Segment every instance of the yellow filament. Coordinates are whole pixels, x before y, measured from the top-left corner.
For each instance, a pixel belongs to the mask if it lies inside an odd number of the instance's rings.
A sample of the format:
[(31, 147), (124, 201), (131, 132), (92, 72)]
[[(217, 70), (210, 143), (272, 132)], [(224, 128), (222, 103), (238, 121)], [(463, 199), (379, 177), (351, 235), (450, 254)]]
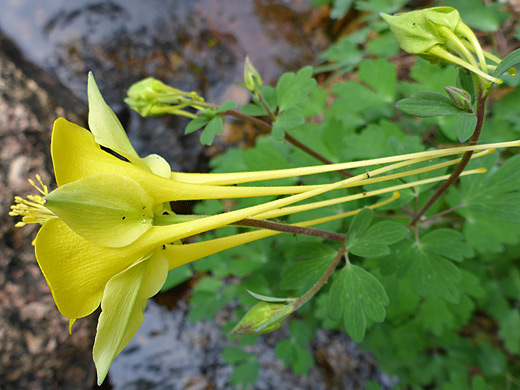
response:
[(21, 216), (23, 221), (16, 223), (15, 227), (22, 227), (27, 224), (38, 223), (42, 225), (48, 220), (56, 217), (51, 211), (44, 206), (45, 202), (44, 196), (48, 195), (48, 188), (42, 181), (40, 176), (36, 174), (36, 179), (41, 188), (31, 179), (28, 180), (33, 187), (43, 196), (37, 195), (28, 195), (26, 199), (16, 195), (14, 199), (15, 204), (11, 206), (10, 216)]

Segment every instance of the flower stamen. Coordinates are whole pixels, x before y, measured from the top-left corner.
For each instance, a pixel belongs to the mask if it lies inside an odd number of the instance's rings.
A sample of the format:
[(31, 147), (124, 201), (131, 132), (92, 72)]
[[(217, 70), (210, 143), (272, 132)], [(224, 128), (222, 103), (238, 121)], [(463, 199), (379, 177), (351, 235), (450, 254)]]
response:
[(43, 225), (48, 220), (57, 217), (49, 209), (44, 206), (45, 202), (44, 196), (48, 195), (48, 188), (42, 181), (40, 175), (35, 176), (38, 184), (31, 179), (27, 179), (30, 183), (41, 195), (28, 195), (26, 199), (16, 195), (14, 199), (15, 204), (11, 206), (10, 216), (22, 216), (22, 221), (16, 223), (15, 227), (22, 227), (27, 224), (36, 223)]

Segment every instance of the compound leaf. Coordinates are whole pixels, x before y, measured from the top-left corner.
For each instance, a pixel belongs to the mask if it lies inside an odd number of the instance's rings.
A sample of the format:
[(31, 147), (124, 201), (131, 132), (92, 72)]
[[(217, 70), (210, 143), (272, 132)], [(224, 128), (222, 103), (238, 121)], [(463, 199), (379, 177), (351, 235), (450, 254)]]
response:
[(344, 269), (339, 272), (332, 285), (329, 295), (328, 309), (329, 315), (333, 318), (338, 318), (343, 317), (345, 329), (351, 338), (357, 342), (363, 341), (367, 325), (367, 317), (375, 322), (382, 322), (386, 315), (386, 311), (385, 307), (389, 304), (389, 298), (382, 284), (372, 275), (359, 266), (348, 264)]

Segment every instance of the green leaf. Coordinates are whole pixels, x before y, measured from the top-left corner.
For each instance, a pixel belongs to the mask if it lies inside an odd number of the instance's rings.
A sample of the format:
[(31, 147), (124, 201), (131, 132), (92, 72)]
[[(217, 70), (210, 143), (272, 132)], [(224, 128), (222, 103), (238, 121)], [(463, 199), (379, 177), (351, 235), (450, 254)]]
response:
[(253, 356), (251, 353), (246, 352), (242, 349), (231, 346), (226, 346), (222, 349), (221, 354), (221, 356), (225, 359), (227, 363), (232, 364), (233, 364), (249, 359)]
[(185, 130), (185, 135), (192, 133), (198, 130), (203, 127), (212, 119), (207, 116), (198, 116), (198, 117), (190, 121), (187, 126)]
[(259, 364), (256, 358), (252, 358), (239, 365), (235, 366), (233, 373), (230, 379), (231, 383), (236, 385), (249, 386), (249, 385), (253, 386), (256, 382), (258, 378), (259, 370)]
[(324, 62), (328, 61), (333, 64), (323, 65), (316, 68), (316, 73), (325, 72), (341, 68), (351, 69), (363, 59), (363, 55), (358, 48), (356, 43), (352, 42), (349, 35), (340, 39), (335, 43), (329, 46), (326, 51), (319, 56), (319, 59)]
[(260, 106), (256, 104), (250, 103), (241, 107), (240, 111), (246, 115), (253, 116), (267, 116), (268, 114), (263, 107)]
[(478, 365), (484, 374), (490, 376), (503, 374), (506, 368), (507, 358), (503, 351), (498, 348), (492, 345), (487, 341), (485, 341), (480, 344), (478, 353), (477, 357)]
[(352, 241), (357, 237), (363, 236), (369, 227), (372, 221), (374, 214), (373, 209), (365, 208), (355, 216), (352, 221), (349, 227), (347, 234), (347, 243)]
[(416, 92), (409, 97), (398, 101), (395, 106), (400, 110), (408, 114), (421, 117), (443, 116), (454, 115), (460, 112), (458, 108), (454, 106), (449, 98), (440, 94), (432, 92)]
[(368, 85), (379, 94), (388, 102), (393, 102), (396, 94), (397, 76), (395, 65), (384, 59), (378, 59), (376, 60), (368, 60), (360, 63), (357, 73), (360, 79)]
[(228, 110), (233, 110), (237, 108), (237, 103), (233, 101), (226, 101), (222, 103), (216, 111), (217, 114), (221, 113)]
[(456, 230), (441, 228), (426, 233), (420, 240), (420, 242), (424, 250), (432, 252), (456, 261), (461, 261), (465, 258), (471, 258), (474, 254), (472, 247), (466, 243), (464, 235)]
[(295, 74), (291, 72), (283, 74), (278, 81), (276, 88), (279, 111), (282, 112), (290, 107), (298, 104), (306, 98), (313, 91), (317, 84), (315, 80), (312, 78), (313, 68), (308, 66), (301, 69)]
[(262, 96), (270, 111), (273, 112), (275, 111), (278, 103), (277, 102), (277, 90), (269, 85), (266, 85), (262, 87), (261, 92)]
[(357, 0), (356, 3), (356, 9), (360, 11), (365, 11), (373, 13), (381, 13), (379, 12), (392, 13), (397, 11), (405, 4), (406, 0)]
[(292, 129), (305, 123), (305, 120), (299, 107), (295, 107), (293, 106), (286, 110), (281, 113), (276, 119), (273, 125), (273, 134), (278, 131), (284, 132), (284, 131)]
[[(457, 87), (458, 87), (464, 90), (469, 93), (471, 100), (471, 101), (475, 101), (475, 89), (474, 80), (472, 76), (469, 72), (462, 68), (460, 68), (457, 77), (456, 81)], [(499, 76), (494, 76), (497, 77)]]
[(514, 308), (501, 315), (498, 320), (499, 324), (499, 336), (504, 340), (504, 344), (507, 350), (514, 354), (520, 353), (520, 313), (517, 308)]
[(353, 241), (349, 241), (348, 250), (357, 256), (366, 257), (376, 257), (385, 255), (390, 252), (388, 245), (396, 243), (404, 238), (408, 234), (408, 229), (404, 226), (395, 222), (389, 221), (383, 221), (370, 227), (363, 236)]
[(336, 252), (329, 247), (325, 245), (317, 243), (313, 243), (308, 245), (302, 245), (309, 250), (308, 256), (312, 258), (311, 260), (303, 261), (293, 264), (292, 264), (283, 271), (280, 283), (280, 288), (286, 290), (306, 290), (314, 285), (314, 283), (322, 277), (336, 256)]
[(286, 367), (291, 367), (296, 374), (301, 375), (305, 375), (310, 368), (314, 366), (314, 360), (312, 354), (303, 346), (299, 344), (292, 338), (281, 340), (276, 346), (275, 351), (278, 358), (283, 361)]
[(212, 119), (209, 122), (201, 134), (200, 139), (201, 144), (206, 145), (211, 145), (216, 135), (222, 134), (223, 128), (223, 120), (221, 116), (217, 116)]
[(382, 389), (380, 384), (376, 382), (371, 380), (367, 380), (365, 383), (365, 390), (380, 390)]
[(352, 6), (353, 0), (334, 0), (332, 8), (330, 12), (330, 18), (335, 20), (338, 19), (342, 19), (346, 14)]
[(168, 261), (164, 256), (153, 256), (134, 265), (111, 278), (106, 285), (101, 304), (102, 311), (98, 321), (97, 331), (93, 349), (93, 356), (97, 371), (98, 382), (99, 386), (104, 381), (113, 360), (128, 344), (139, 328), (144, 318), (143, 313), (148, 299), (157, 293), (165, 281), (168, 270)]
[(389, 304), (389, 299), (384, 288), (378, 280), (368, 272), (360, 267), (354, 265), (348, 264), (344, 269), (340, 271), (334, 280), (329, 293), (328, 312), (331, 318), (336, 319), (343, 317), (345, 328), (350, 337), (357, 342), (361, 342), (364, 337), (367, 325), (367, 317), (375, 322), (382, 322), (386, 314), (385, 306)]
[(508, 54), (498, 65), (494, 73), (493, 74), (494, 77), (499, 78), (504, 73), (510, 69), (514, 67), (520, 63), (520, 49), (518, 49)]
[(183, 283), (188, 280), (192, 277), (193, 273), (189, 264), (185, 264), (181, 266), (173, 269), (168, 272), (168, 275), (164, 284), (160, 291), (165, 292)]
[(457, 303), (461, 297), (457, 286), (460, 281), (461, 277), (459, 269), (449, 261), (436, 254), (420, 250), (415, 250), (410, 261), (409, 277), (416, 292), (420, 295), (424, 297), (438, 296), (452, 303)]
[(474, 133), (477, 121), (477, 118), (475, 114), (464, 112), (458, 112), (456, 115), (456, 121), (455, 123), (457, 136), (460, 142), (463, 143), (469, 140)]
[(393, 244), (403, 239), (409, 231), (404, 225), (389, 221), (384, 221), (376, 224), (368, 228), (373, 216), (373, 211), (369, 209), (365, 209), (355, 217), (349, 229), (346, 242), (347, 248), (350, 252), (358, 256), (365, 257), (376, 257), (386, 255), (390, 252), (388, 245)]
[(421, 322), (424, 329), (431, 331), (434, 335), (438, 337), (442, 336), (446, 328), (450, 329), (454, 327), (455, 323), (455, 319), (449, 308), (448, 310), (447, 302), (436, 296), (434, 296), (426, 299), (422, 307), (420, 315)]
[(498, 3), (491, 3), (489, 4), (478, 1), (470, 0), (450, 0), (445, 5), (451, 6), (457, 8), (466, 24), (475, 29), (488, 32), (495, 32), (510, 15), (509, 12), (504, 11), (503, 5)]
[(517, 155), (510, 158), (502, 164), (498, 170), (490, 177), (488, 181), (482, 184), (490, 191), (497, 195), (520, 190), (520, 175), (517, 174), (520, 172), (520, 155)]

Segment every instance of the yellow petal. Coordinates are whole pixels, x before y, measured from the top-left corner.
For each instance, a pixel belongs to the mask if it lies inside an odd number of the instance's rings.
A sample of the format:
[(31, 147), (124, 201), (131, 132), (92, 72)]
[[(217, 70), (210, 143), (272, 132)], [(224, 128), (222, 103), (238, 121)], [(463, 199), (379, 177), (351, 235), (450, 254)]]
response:
[(50, 288), (59, 311), (66, 317), (72, 319), (80, 318), (91, 314), (100, 304), (104, 289), (108, 280), (140, 259), (148, 257), (151, 253), (150, 249), (132, 245), (122, 248), (106, 248), (93, 244), (77, 235), (62, 221), (58, 219), (52, 219), (45, 223), (38, 233), (35, 242), (36, 258)]
[(169, 179), (171, 175), (171, 168), (168, 162), (162, 157), (156, 154), (151, 154), (141, 160), (150, 168), (150, 169), (153, 174)]
[(46, 196), (46, 206), (68, 225), (73, 231), (87, 240), (98, 245), (109, 247), (122, 247), (130, 244), (151, 228), (154, 216), (153, 210), (154, 204), (152, 197), (145, 192), (140, 185), (130, 178), (119, 175), (99, 175), (88, 177), (63, 185)]
[(148, 299), (157, 293), (165, 282), (168, 271), (168, 261), (160, 252), (147, 259), (135, 264), (116, 275), (109, 280), (105, 288), (101, 305), (102, 311), (98, 321), (97, 331), (93, 351), (93, 356), (97, 371), (98, 385), (102, 383), (106, 376), (113, 359), (126, 347), (141, 325), (144, 319), (143, 313)]
[(268, 187), (232, 187), (192, 184), (167, 179), (141, 169), (132, 163), (126, 162), (102, 150), (96, 142), (90, 132), (60, 117), (55, 122), (52, 137), (51, 150), (56, 179), (59, 186), (86, 177), (104, 174), (116, 174), (129, 177), (139, 183), (154, 199), (155, 203), (179, 200), (219, 199), (287, 194), (304, 192), (306, 188)]
[(97, 143), (119, 153), (125, 157), (130, 156), (139, 157), (129, 140), (124, 129), (119, 120), (112, 110), (105, 102), (99, 90), (91, 71), (88, 76), (88, 91), (89, 113), (88, 117), (89, 127), (96, 140)]

